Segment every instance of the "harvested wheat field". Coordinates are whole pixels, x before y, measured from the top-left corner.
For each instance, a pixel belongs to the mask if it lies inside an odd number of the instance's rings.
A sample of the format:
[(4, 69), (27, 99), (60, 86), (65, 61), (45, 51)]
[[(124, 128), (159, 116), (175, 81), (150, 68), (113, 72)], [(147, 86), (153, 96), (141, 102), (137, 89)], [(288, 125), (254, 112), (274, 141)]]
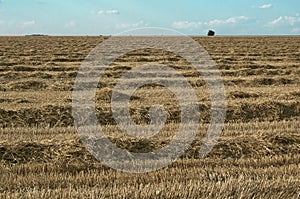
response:
[(151, 62), (168, 65), (183, 74), (194, 89), (199, 101), (199, 109), (201, 113), (200, 126), (191, 148), (175, 162), (166, 168), (153, 172), (140, 174), (128, 173), (114, 170), (97, 161), (87, 150), (74, 127), (72, 112), (72, 92), (77, 73), (82, 62), (93, 48), (108, 37), (0, 37), (0, 198), (181, 198), (300, 198), (300, 37), (274, 37), (198, 37), (192, 38), (203, 46), (215, 61), (221, 73), (226, 90), (227, 110), (224, 128), (218, 142), (206, 157), (199, 159), (198, 152), (210, 121), (210, 109), (211, 101), (205, 87), (205, 83), (194, 69), (183, 59), (171, 53), (155, 49), (145, 49), (131, 52), (117, 59), (104, 74), (97, 87), (96, 100), (97, 118), (110, 140), (121, 148), (134, 152), (143, 153), (162, 148), (170, 141), (177, 130), (180, 119), (180, 107), (173, 94), (166, 88), (155, 85), (148, 85), (137, 90), (131, 98), (130, 105), (131, 116), (136, 123), (146, 125), (150, 120), (148, 110), (154, 104), (163, 104), (168, 114), (165, 128), (158, 135), (145, 139), (136, 139), (122, 134), (112, 116), (110, 101), (113, 88), (121, 75), (138, 65)]

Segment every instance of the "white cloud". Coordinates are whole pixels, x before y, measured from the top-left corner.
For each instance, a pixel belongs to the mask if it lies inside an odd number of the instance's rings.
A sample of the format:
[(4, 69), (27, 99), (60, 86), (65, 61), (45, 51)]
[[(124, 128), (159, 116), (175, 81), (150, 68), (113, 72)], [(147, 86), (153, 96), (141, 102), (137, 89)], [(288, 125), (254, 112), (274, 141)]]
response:
[(23, 22), (22, 26), (25, 27), (30, 27), (36, 24), (37, 23), (33, 20), (31, 21), (27, 21)]
[(258, 7), (261, 9), (267, 9), (273, 7), (273, 5), (271, 4), (265, 4)]
[(231, 17), (227, 19), (223, 20), (217, 19), (205, 22), (198, 21), (198, 22), (181, 21), (175, 22), (171, 25), (175, 28), (180, 29), (187, 29), (198, 28), (202, 26), (214, 26), (219, 25), (234, 24), (238, 23), (243, 20), (247, 20), (249, 18), (245, 16), (238, 16), (236, 17)]
[(74, 21), (68, 21), (70, 22), (66, 23), (65, 27), (67, 28), (71, 28), (76, 26), (76, 22)]
[(117, 10), (101, 10), (97, 12), (99, 13), (97, 14), (102, 15), (106, 14), (109, 15), (117, 15), (121, 13)]
[(300, 18), (299, 15), (296, 14), (296, 16), (281, 16), (276, 19), (272, 20), (274, 21), (269, 22), (269, 25), (273, 26), (280, 25), (287, 25), (294, 26), (295, 24), (300, 22)]
[(148, 26), (148, 24), (141, 20), (142, 21), (136, 22), (138, 23), (126, 24), (127, 23), (122, 24), (118, 24), (117, 23), (116, 28), (121, 29), (127, 29), (132, 28), (143, 27)]

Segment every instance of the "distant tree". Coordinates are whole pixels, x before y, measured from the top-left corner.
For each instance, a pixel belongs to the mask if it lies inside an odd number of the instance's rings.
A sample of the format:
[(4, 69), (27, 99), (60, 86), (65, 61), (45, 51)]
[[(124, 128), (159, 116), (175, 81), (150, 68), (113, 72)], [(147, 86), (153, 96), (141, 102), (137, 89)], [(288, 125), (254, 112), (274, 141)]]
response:
[(215, 32), (213, 30), (209, 30), (207, 35), (210, 36), (215, 36)]

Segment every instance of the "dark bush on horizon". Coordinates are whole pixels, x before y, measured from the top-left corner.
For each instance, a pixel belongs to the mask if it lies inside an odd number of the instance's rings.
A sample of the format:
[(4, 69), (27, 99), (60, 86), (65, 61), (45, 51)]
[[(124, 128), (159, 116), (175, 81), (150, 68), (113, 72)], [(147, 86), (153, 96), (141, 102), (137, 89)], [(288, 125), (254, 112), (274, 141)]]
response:
[(209, 30), (207, 34), (207, 36), (215, 36), (215, 32), (213, 30)]

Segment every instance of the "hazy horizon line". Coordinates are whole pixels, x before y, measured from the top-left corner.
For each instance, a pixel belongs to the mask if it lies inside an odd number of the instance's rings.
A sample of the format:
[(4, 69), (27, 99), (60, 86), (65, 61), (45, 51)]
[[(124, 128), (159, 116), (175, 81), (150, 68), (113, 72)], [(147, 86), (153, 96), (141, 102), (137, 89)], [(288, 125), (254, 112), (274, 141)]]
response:
[[(105, 37), (118, 36), (118, 37), (122, 36), (126, 37), (126, 36), (145, 37), (145, 36), (150, 37), (164, 36), (171, 37), (177, 36), (177, 37), (182, 35), (164, 35), (165, 34), (157, 35), (116, 35), (88, 34), (44, 34), (40, 33), (34, 34), (36, 33), (32, 34), (24, 34), (26, 35), (10, 34), (12, 35), (6, 34), (0, 35), (0, 37), (41, 37), (45, 36), (52, 37)], [(220, 35), (222, 34), (218, 35), (211, 36), (203, 35), (183, 35), (182, 36), (197, 37), (248, 37), (271, 36), (269, 37), (274, 36), (300, 36), (300, 34), (256, 34), (252, 34), (246, 35), (248, 34), (234, 35), (226, 34)]]

